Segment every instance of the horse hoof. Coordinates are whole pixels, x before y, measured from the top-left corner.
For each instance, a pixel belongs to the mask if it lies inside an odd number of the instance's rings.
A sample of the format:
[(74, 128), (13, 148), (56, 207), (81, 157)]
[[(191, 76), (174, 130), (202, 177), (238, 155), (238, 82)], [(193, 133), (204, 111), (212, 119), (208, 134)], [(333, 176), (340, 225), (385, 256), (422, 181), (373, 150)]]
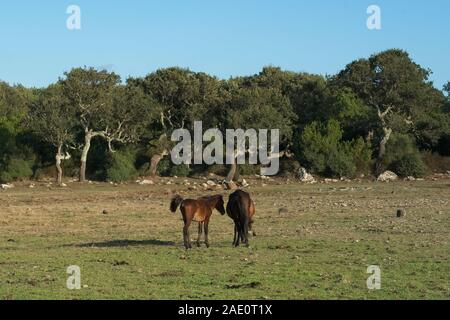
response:
[(206, 244), (205, 244), (208, 249), (210, 246), (208, 243)]
[(201, 245), (202, 244), (198, 243), (196, 244), (199, 249), (201, 246)]

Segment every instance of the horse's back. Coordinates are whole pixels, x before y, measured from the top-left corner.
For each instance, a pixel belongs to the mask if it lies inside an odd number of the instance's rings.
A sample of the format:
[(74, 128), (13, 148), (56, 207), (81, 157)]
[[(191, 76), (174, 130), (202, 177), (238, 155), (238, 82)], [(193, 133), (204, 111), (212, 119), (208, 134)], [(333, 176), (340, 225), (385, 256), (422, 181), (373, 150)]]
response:
[[(230, 195), (229, 200), (227, 207), (227, 213), (231, 218), (235, 218), (243, 214), (247, 214), (250, 218), (254, 215), (255, 211), (254, 204), (249, 195), (246, 191), (238, 190)], [(242, 208), (246, 208), (245, 212), (240, 212)]]

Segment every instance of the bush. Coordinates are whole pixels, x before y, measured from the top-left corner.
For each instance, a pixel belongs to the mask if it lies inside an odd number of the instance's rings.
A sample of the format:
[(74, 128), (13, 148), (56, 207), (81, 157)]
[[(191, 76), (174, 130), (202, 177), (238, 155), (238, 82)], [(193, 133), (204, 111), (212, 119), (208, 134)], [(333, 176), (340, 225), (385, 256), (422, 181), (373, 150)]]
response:
[(450, 157), (442, 156), (440, 154), (436, 153), (429, 152), (425, 152), (422, 157), (423, 158), (425, 163), (429, 169), (430, 170), (435, 173), (445, 173), (450, 170)]
[(0, 173), (0, 182), (6, 183), (17, 180), (24, 179), (28, 179), (32, 177), (33, 173), (33, 165), (32, 161), (29, 161), (21, 159), (11, 159), (8, 164), (6, 170)]
[(301, 166), (299, 162), (293, 159), (282, 159), (280, 162), (280, 175), (284, 177), (290, 177), (297, 176), (298, 173)]
[(163, 158), (159, 163), (157, 169), (157, 174), (160, 176), (168, 176), (170, 175), (170, 171), (171, 163), (170, 159), (167, 158)]
[(110, 160), (106, 172), (107, 178), (106, 176), (107, 181), (116, 182), (129, 181), (137, 178), (138, 174), (136, 169), (134, 165), (135, 160), (135, 156), (133, 152), (116, 152), (110, 156)]
[(405, 155), (400, 159), (394, 162), (390, 165), (389, 169), (397, 174), (402, 177), (409, 177), (407, 176), (420, 177), (426, 176), (427, 168), (423, 161), (418, 153), (412, 153), (414, 154)]
[(170, 176), (186, 177), (190, 175), (191, 170), (188, 165), (182, 164), (180, 165), (175, 165), (170, 168), (169, 172)]
[(258, 174), (260, 173), (260, 169), (259, 165), (244, 164), (240, 164), (239, 166), (238, 164), (238, 175), (243, 176), (248, 176)]
[(413, 139), (407, 135), (403, 134), (398, 134), (392, 136), (386, 147), (386, 154), (384, 160), (385, 167), (390, 170), (403, 177), (411, 176), (416, 177), (423, 177), (427, 172), (427, 167), (423, 160), (419, 151)]
[(306, 127), (300, 137), (300, 160), (310, 171), (326, 176), (337, 177), (341, 177), (345, 176), (350, 177), (354, 176), (357, 172), (363, 172), (369, 169), (371, 158), (371, 149), (361, 138), (351, 141), (342, 141), (342, 136), (343, 132), (338, 121), (334, 120), (330, 120), (325, 124), (314, 122)]

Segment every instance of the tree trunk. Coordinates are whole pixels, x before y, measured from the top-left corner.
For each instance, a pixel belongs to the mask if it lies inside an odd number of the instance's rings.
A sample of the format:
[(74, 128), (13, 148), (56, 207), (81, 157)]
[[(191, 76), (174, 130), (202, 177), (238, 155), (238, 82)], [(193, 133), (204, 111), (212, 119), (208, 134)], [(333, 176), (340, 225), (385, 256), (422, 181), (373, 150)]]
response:
[(81, 182), (85, 182), (86, 180), (86, 166), (88, 154), (91, 145), (92, 133), (91, 131), (87, 131), (85, 134), (85, 143), (83, 147), (81, 158), (80, 174), (79, 181)]
[(234, 162), (231, 164), (230, 169), (227, 176), (226, 181), (229, 182), (233, 182), (234, 179), (236, 175), (237, 169), (237, 165), (235, 159)]
[(157, 175), (157, 171), (158, 165), (162, 159), (163, 159), (164, 155), (153, 155), (151, 159), (150, 170), (150, 174), (152, 178), (156, 177)]
[(58, 148), (57, 153), (55, 158), (56, 158), (57, 177), (57, 183), (60, 187), (62, 184), (62, 179), (63, 173), (61, 165), (62, 159), (63, 158), (62, 151), (62, 146), (61, 144)]
[(392, 133), (392, 129), (390, 128), (385, 127), (383, 128), (384, 134), (382, 140), (380, 141), (378, 158), (377, 158), (375, 171), (377, 175), (381, 174), (383, 169), (383, 162), (384, 156), (386, 152), (386, 146), (389, 140)]

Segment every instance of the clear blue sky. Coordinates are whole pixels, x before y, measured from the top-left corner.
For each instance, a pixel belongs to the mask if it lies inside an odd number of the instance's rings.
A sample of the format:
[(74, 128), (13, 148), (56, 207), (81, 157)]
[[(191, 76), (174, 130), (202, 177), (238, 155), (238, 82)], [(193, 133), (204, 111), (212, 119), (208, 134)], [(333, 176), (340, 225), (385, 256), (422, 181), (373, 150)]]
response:
[[(291, 70), (333, 75), (354, 59), (368, 56), (372, 53), (395, 47), (407, 50), (418, 63), (433, 70), (435, 84), (440, 90), (445, 82), (450, 81), (450, 32), (450, 0), (415, 1), (398, 0), (212, 0), (41, 0), (0, 1), (0, 79), (12, 83), (21, 83), (27, 86), (44, 86), (57, 80), (65, 71), (77, 66), (105, 67), (120, 74), (124, 79), (130, 76), (141, 76), (162, 67), (175, 66), (187, 67), (195, 71), (204, 71), (222, 78), (258, 73), (264, 65), (274, 65)], [(366, 8), (372, 4), (380, 5), (382, 12), (382, 31), (369, 31), (366, 27)], [(80, 5), (82, 13), (82, 30), (70, 32), (66, 27), (66, 8), (72, 4)]]

